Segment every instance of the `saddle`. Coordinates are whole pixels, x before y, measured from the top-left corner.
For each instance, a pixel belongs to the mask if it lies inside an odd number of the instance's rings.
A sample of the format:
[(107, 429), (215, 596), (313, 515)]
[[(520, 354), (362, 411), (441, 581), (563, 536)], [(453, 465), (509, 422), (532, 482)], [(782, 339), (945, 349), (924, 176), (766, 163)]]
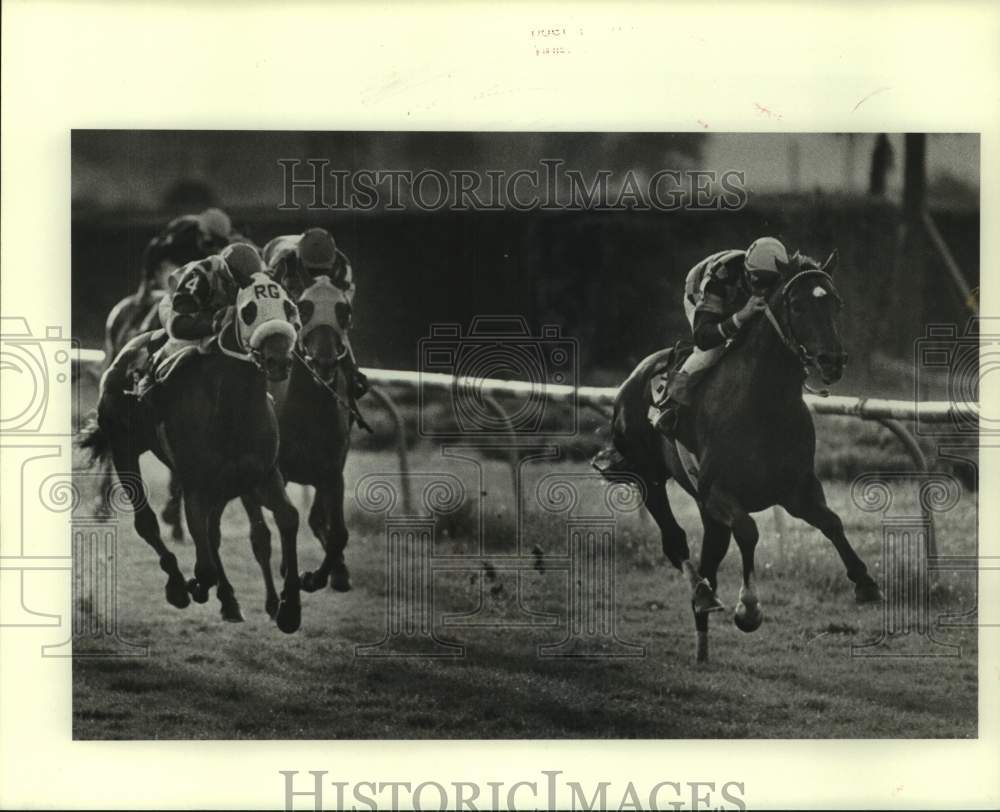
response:
[(207, 337), (197, 342), (181, 342), (170, 339), (153, 353), (150, 363), (150, 373), (157, 386), (162, 386), (195, 357), (202, 355), (218, 353), (229, 355), (243, 361), (250, 361), (250, 355), (241, 347), (232, 318), (227, 318), (218, 334)]
[(681, 367), (694, 350), (694, 344), (690, 339), (682, 338), (677, 340), (673, 346), (658, 359), (652, 370), (649, 382), (650, 394), (650, 407), (658, 407), (664, 399), (670, 379)]

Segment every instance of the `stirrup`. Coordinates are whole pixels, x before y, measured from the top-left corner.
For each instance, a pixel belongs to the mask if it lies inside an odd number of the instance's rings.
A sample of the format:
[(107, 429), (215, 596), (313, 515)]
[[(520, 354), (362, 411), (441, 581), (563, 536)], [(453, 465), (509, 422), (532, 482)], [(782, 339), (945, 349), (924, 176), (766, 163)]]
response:
[(614, 447), (604, 448), (594, 456), (591, 461), (592, 467), (602, 474), (624, 473), (629, 472), (629, 466), (624, 456)]
[(150, 395), (156, 389), (156, 379), (151, 375), (146, 375), (139, 379), (135, 384), (132, 390), (125, 393), (135, 397), (139, 403), (147, 403)]
[(663, 434), (669, 438), (673, 438), (677, 430), (679, 423), (681, 405), (675, 401), (668, 401), (661, 406), (651, 406), (649, 411), (648, 418), (654, 429)]

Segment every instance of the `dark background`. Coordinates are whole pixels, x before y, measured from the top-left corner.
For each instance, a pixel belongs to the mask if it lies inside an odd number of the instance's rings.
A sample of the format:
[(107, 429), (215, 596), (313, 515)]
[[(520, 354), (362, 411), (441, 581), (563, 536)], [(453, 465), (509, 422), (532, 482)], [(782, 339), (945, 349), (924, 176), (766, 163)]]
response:
[[(142, 133), (87, 131), (73, 133), (74, 197), (72, 233), (73, 331), (85, 346), (99, 346), (104, 319), (111, 306), (139, 283), (138, 261), (145, 243), (170, 217), (220, 204), (257, 243), (316, 224), (329, 228), (353, 262), (357, 283), (355, 344), (363, 366), (418, 368), (417, 343), (435, 322), (459, 323), (465, 328), (477, 314), (519, 314), (536, 333), (542, 324), (556, 324), (579, 342), (582, 383), (617, 383), (639, 359), (687, 330), (680, 299), (686, 271), (706, 254), (725, 248), (744, 248), (756, 237), (768, 234), (821, 259), (836, 247), (841, 257), (836, 279), (846, 304), (841, 328), (852, 364), (838, 391), (847, 394), (890, 394), (907, 384), (887, 374), (886, 358), (912, 364), (912, 347), (930, 322), (964, 323), (970, 314), (928, 243), (899, 260), (897, 245), (903, 210), (891, 191), (876, 196), (863, 190), (782, 188), (783, 166), (775, 169), (778, 179), (748, 178), (749, 204), (741, 211), (691, 211), (423, 212), (411, 206), (404, 212), (281, 211), (282, 183), (277, 158), (327, 157), (336, 168), (536, 169), (538, 156), (558, 157), (582, 171), (700, 167), (707, 136), (692, 134), (437, 134)], [(971, 287), (979, 286), (979, 190), (945, 175), (931, 178), (928, 206)]]

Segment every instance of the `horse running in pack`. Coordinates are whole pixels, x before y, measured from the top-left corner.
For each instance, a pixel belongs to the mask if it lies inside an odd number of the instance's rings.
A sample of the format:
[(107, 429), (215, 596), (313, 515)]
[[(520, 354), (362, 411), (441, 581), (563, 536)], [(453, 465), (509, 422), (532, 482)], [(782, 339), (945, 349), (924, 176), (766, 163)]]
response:
[[(750, 514), (777, 505), (821, 531), (832, 542), (844, 564), (859, 602), (881, 601), (880, 590), (845, 535), (840, 517), (826, 505), (823, 488), (814, 471), (815, 429), (801, 392), (809, 370), (817, 371), (826, 385), (840, 380), (846, 358), (835, 323), (842, 303), (831, 278), (837, 261), (834, 252), (822, 266), (799, 253), (780, 266), (781, 279), (767, 299), (767, 310), (736, 340), (696, 390), (691, 408), (682, 414), (677, 433), (678, 441), (697, 459), (697, 473), (691, 477), (676, 445), (653, 428), (646, 415), (651, 401), (650, 379), (672, 361), (670, 348), (643, 359), (620, 388), (615, 401), (611, 428), (612, 444), (624, 461), (610, 472), (596, 459), (595, 466), (613, 480), (616, 471), (638, 477), (645, 506), (660, 528), (664, 555), (689, 580), (696, 628), (696, 657), (700, 662), (708, 659), (708, 615), (724, 608), (716, 595), (718, 569), (734, 536), (742, 557), (743, 581), (733, 622), (746, 633), (758, 629), (764, 617), (754, 583), (754, 555), (760, 532)], [(685, 534), (672, 512), (664, 485), (672, 478), (697, 501), (704, 530), (700, 562), (695, 569)]]
[[(310, 592), (322, 589), (328, 582), (335, 591), (347, 591), (351, 589), (349, 572), (343, 557), (349, 536), (344, 516), (345, 485), (343, 472), (350, 444), (350, 432), (357, 414), (344, 364), (347, 354), (346, 335), (351, 323), (351, 306), (344, 291), (324, 275), (313, 277), (301, 267), (278, 279), (296, 300), (302, 322), (289, 381), (270, 387), (275, 397), (280, 430), (279, 467), (286, 481), (314, 486), (315, 492), (308, 523), (324, 552), (323, 562), (317, 570), (304, 573), (301, 578), (302, 589)], [(251, 494), (243, 499), (254, 537), (270, 537), (256, 498)]]
[[(220, 521), (224, 507), (231, 499), (249, 494), (272, 512), (280, 534), (285, 577), (281, 599), (269, 589), (265, 608), (283, 632), (296, 632), (301, 622), (300, 591), (296, 549), (298, 513), (287, 497), (278, 465), (278, 425), (266, 382), (286, 379), (289, 374), (298, 322), (297, 310), (282, 288), (261, 272), (245, 280), (237, 296), (233, 322), (222, 333), (215, 351), (195, 354), (174, 370), (151, 405), (122, 393), (121, 382), (103, 382), (96, 422), (80, 442), (96, 460), (110, 458), (133, 508), (136, 532), (158, 553), (161, 569), (167, 574), (166, 599), (177, 608), (186, 608), (191, 598), (200, 603), (206, 602), (210, 588), (216, 586), (222, 617), (228, 621), (243, 621), (242, 613), (220, 559)], [(185, 581), (175, 557), (163, 543), (155, 514), (147, 503), (138, 458), (149, 449), (176, 475), (182, 488), (187, 522), (196, 546), (195, 578)], [(267, 582), (273, 584), (270, 571), (270, 539), (252, 533), (253, 551)], [(224, 347), (227, 334), (234, 339), (230, 349)]]

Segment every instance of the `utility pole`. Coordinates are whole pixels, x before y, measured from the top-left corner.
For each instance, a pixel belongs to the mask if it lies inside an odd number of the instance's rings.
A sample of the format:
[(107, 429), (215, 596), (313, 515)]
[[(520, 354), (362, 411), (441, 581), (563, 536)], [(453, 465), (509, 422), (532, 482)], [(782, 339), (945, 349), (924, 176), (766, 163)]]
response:
[(925, 333), (926, 323), (927, 251), (924, 236), (923, 215), (926, 205), (926, 135), (907, 133), (904, 137), (904, 165), (902, 215), (899, 230), (893, 297), (901, 306), (898, 312), (905, 315), (896, 326), (899, 357), (908, 358), (912, 352), (913, 341)]

